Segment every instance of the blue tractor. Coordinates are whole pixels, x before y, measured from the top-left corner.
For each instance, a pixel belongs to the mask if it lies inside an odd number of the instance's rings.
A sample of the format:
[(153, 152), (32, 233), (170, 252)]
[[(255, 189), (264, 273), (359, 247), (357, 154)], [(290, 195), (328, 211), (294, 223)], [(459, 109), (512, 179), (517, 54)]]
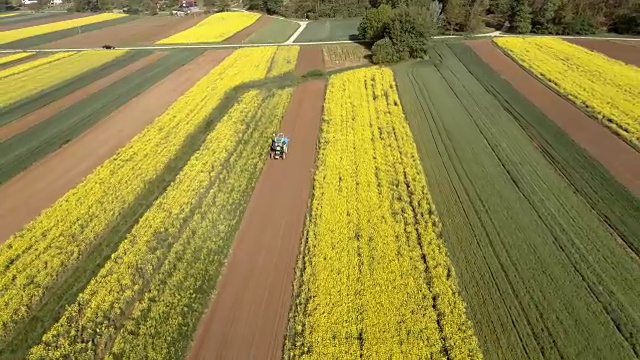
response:
[(270, 157), (273, 159), (285, 159), (288, 147), (289, 138), (285, 137), (283, 133), (279, 133), (273, 135), (272, 139)]

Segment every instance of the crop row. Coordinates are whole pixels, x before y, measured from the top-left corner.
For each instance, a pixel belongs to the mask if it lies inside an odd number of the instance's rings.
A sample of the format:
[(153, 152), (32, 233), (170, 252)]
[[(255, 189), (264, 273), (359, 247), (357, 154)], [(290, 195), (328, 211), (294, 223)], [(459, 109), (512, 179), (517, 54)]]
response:
[(34, 26), (12, 30), (2, 32), (0, 35), (0, 44), (4, 44), (27, 38), (54, 32), (64, 30), (71, 29), (82, 26), (106, 21), (127, 16), (126, 14), (106, 13), (69, 20)]
[[(34, 89), (17, 100), (13, 101), (7, 107), (3, 107), (0, 116), (0, 126), (8, 124), (63, 98), (99, 80), (104, 78), (146, 56), (149, 56), (150, 51), (140, 50), (142, 51), (129, 51), (113, 60), (79, 73), (75, 76), (68, 78), (65, 76), (58, 82), (47, 86), (48, 80), (40, 84), (23, 83), (23, 87), (28, 87)], [(41, 71), (47, 71), (45, 66), (44, 68), (32, 71), (38, 73)], [(84, 65), (80, 65), (78, 70), (81, 70)], [(51, 75), (56, 77), (60, 74)]]
[(50, 64), (78, 53), (74, 52), (61, 52), (42, 58), (38, 59), (22, 64), (10, 67), (4, 70), (0, 71), (0, 78), (5, 78), (25, 71), (40, 67), (45, 65)]
[[(638, 350), (638, 337), (634, 330), (640, 326), (636, 299), (640, 296), (640, 273), (635, 256), (619, 243), (618, 237), (574, 187), (541, 150), (552, 147), (534, 143), (525, 129), (530, 126), (513, 116), (530, 116), (493, 96), (494, 82), (479, 82), (460, 61), (451, 49), (466, 47), (461, 44), (438, 44), (429, 55), (433, 62), (405, 64), (397, 68), (396, 77), (403, 107), (414, 134), (436, 206), (443, 222), (443, 235), (460, 279), (459, 283), (484, 354), (488, 358), (633, 358)], [(467, 51), (467, 62), (482, 61), (471, 57), (472, 51)], [(585, 172), (583, 176), (598, 175)]]
[[(0, 142), (0, 152), (5, 155), (0, 160), (0, 185), (22, 171), (83, 133), (99, 121), (108, 117), (114, 111), (164, 78), (195, 58), (201, 52), (183, 51), (172, 51), (151, 64), (147, 64), (135, 72), (136, 76), (127, 76), (48, 117), (40, 122)], [(119, 58), (114, 63), (126, 62), (142, 58), (150, 53), (143, 51), (136, 51)]]
[(432, 204), (413, 140), (399, 101), (391, 69), (373, 68), (351, 71), (330, 77), (325, 104), (317, 170), (314, 182), (314, 192), (307, 229), (293, 319), (293, 332), (288, 340), (288, 356), (292, 358), (432, 358), (472, 359), (482, 357), (458, 291), (454, 273), (443, 243), (439, 236), (440, 224)]
[(10, 62), (22, 59), (35, 54), (35, 52), (18, 52), (20, 53), (16, 53), (5, 56), (0, 57), (0, 65), (9, 63)]
[(497, 38), (495, 42), (536, 75), (544, 79), (557, 90), (565, 94), (573, 101), (588, 108), (593, 114), (614, 132), (635, 146), (640, 150), (640, 107), (637, 102), (640, 97), (640, 69), (557, 38)]
[[(264, 152), (254, 150), (268, 141), (268, 134), (272, 133), (283, 114), (291, 94), (290, 90), (282, 90), (265, 102), (267, 93), (255, 90), (246, 94), (224, 117), (166, 191), (143, 216), (110, 259), (54, 327), (44, 336), (42, 344), (32, 351), (31, 358), (39, 358), (53, 354), (57, 357), (82, 357), (88, 354), (104, 354), (111, 346), (119, 330), (119, 326), (132, 314), (132, 318), (126, 324), (125, 338), (116, 349), (117, 357), (126, 353), (126, 358), (172, 358), (188, 344), (189, 329), (193, 327), (202, 309), (192, 303), (194, 294), (200, 294), (205, 279), (209, 279), (206, 293), (200, 295), (200, 304), (211, 294), (212, 266), (221, 267), (225, 258), (219, 255), (239, 220), (246, 201), (265, 156)], [(182, 346), (176, 346), (176, 336), (187, 340)], [(147, 290), (151, 291), (139, 305), (134, 306)], [(161, 336), (165, 341), (159, 341), (165, 346), (151, 347)], [(205, 249), (213, 253), (211, 258), (206, 257)], [(192, 310), (186, 315), (185, 307)], [(175, 314), (176, 307), (183, 310)], [(146, 331), (146, 336), (139, 336)]]
[(222, 12), (210, 16), (200, 22), (196, 25), (188, 29), (156, 42), (158, 44), (174, 44), (197, 43), (213, 43), (220, 42), (230, 37), (236, 33), (254, 23), (260, 16), (260, 14), (249, 12)]
[(0, 72), (0, 87), (13, 89), (12, 90), (0, 93), (0, 109), (6, 108), (10, 105), (24, 98), (35, 94), (55, 85), (63, 82), (90, 70), (101, 66), (125, 54), (127, 50), (97, 51), (91, 51), (59, 53), (12, 67)]
[(135, 202), (137, 197), (145, 190), (146, 184), (161, 174), (166, 165), (175, 155), (189, 136), (203, 123), (229, 90), (244, 82), (257, 80), (264, 77), (275, 52), (274, 48), (252, 48), (237, 50), (181, 97), (162, 115), (114, 156), (98, 168), (78, 186), (69, 192), (22, 230), (11, 237), (0, 250), (0, 271), (4, 274), (0, 279), (0, 340), (10, 334), (15, 325), (30, 316), (31, 311), (41, 302), (50, 288), (65, 277), (96, 243), (114, 227), (120, 214)]

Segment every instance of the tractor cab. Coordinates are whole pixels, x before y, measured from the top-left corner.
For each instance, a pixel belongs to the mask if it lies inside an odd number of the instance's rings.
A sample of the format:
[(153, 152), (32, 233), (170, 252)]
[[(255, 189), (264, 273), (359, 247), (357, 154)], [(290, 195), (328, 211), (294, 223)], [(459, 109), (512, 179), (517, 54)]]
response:
[(273, 159), (284, 159), (286, 155), (287, 151), (288, 144), (289, 138), (285, 137), (283, 133), (279, 133), (273, 136), (272, 140), (270, 157)]

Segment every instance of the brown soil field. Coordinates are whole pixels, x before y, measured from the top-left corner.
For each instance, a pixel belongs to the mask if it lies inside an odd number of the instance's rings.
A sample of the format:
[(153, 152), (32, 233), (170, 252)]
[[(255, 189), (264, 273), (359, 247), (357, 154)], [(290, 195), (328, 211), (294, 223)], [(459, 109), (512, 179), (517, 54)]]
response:
[(537, 106), (547, 116), (557, 124), (577, 143), (604, 166), (608, 171), (633, 193), (640, 197), (640, 153), (635, 150), (595, 120), (591, 118), (570, 102), (554, 92), (536, 78), (532, 76), (505, 55), (489, 40), (474, 40), (465, 42), (480, 57), (529, 100)]
[(51, 116), (84, 99), (92, 94), (141, 69), (156, 61), (167, 54), (159, 51), (154, 53), (122, 68), (115, 72), (85, 87), (74, 92), (12, 122), (0, 127), (0, 141), (5, 140), (47, 119)]
[[(233, 245), (225, 271), (218, 283), (216, 295), (200, 322), (188, 359), (280, 359), (282, 351), (292, 297), (296, 262), (303, 230), (308, 202), (311, 194), (317, 143), (322, 115), (325, 87), (325, 79), (306, 82), (295, 89), (291, 102), (282, 123), (281, 131), (290, 136), (292, 140), (290, 149), (285, 160), (268, 160), (252, 195)], [(279, 204), (280, 211), (273, 211), (273, 203)]]
[(640, 46), (632, 41), (624, 41), (588, 39), (565, 39), (574, 44), (581, 46), (590, 50), (598, 52), (607, 56), (636, 66), (640, 66)]
[(94, 14), (86, 13), (72, 13), (58, 16), (44, 17), (35, 19), (31, 21), (22, 22), (18, 23), (9, 23), (5, 25), (0, 25), (0, 31), (6, 31), (35, 26), (45, 24), (56, 22), (64, 21), (89, 16)]
[(118, 109), (83, 134), (55, 152), (16, 176), (0, 187), (0, 244), (7, 240), (12, 234), (19, 230), (76, 185), (97, 167), (113, 155), (162, 113), (183, 94), (232, 52), (225, 50), (213, 50), (205, 53), (182, 67)]
[(204, 19), (204, 16), (186, 16), (182, 17), (170, 16), (155, 16), (151, 17), (145, 17), (136, 20), (73, 36), (42, 45), (38, 48), (46, 49), (65, 48), (98, 48), (106, 44), (113, 45), (117, 47), (140, 45), (150, 45), (162, 39), (174, 34), (185, 30), (195, 25), (199, 22)]
[(297, 62), (294, 71), (295, 74), (300, 76), (303, 75), (309, 71), (317, 69), (318, 70), (325, 70), (324, 55), (322, 46), (313, 45), (309, 46), (302, 45), (300, 49)]
[(239, 44), (246, 40), (249, 36), (258, 31), (271, 22), (271, 18), (263, 15), (258, 18), (254, 23), (238, 32), (222, 42), (224, 44)]

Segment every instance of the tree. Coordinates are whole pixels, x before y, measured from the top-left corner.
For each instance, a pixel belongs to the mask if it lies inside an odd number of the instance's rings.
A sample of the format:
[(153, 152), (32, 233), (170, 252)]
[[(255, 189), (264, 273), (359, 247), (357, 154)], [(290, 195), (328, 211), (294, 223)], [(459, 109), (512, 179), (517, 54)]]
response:
[(358, 33), (360, 38), (367, 40), (376, 41), (382, 39), (388, 26), (390, 18), (393, 12), (391, 6), (382, 3), (378, 8), (368, 9), (358, 27)]
[(510, 10), (510, 4), (511, 4), (510, 0), (490, 0), (488, 8), (488, 12), (494, 14), (501, 16), (506, 16), (509, 14)]
[(556, 28), (554, 18), (561, 4), (561, 0), (546, 0), (542, 7), (538, 10), (534, 17), (532, 22), (534, 32), (544, 34), (556, 34)]
[(447, 28), (452, 35), (454, 31), (461, 30), (461, 27), (464, 22), (465, 16), (465, 12), (463, 0), (447, 0), (444, 6), (444, 15)]
[(486, 12), (488, 7), (488, 0), (470, 0), (467, 5), (466, 20), (464, 26), (464, 31), (473, 32), (483, 27), (483, 16)]
[(532, 22), (531, 8), (529, 4), (528, 0), (514, 0), (512, 4), (511, 17), (510, 16), (511, 31), (517, 33), (523, 34), (531, 32), (532, 25), (531, 20)]
[(263, 3), (264, 11), (268, 13), (267, 14), (271, 15), (278, 14), (282, 14), (283, 10), (283, 6), (284, 4), (283, 0), (264, 0)]
[(385, 34), (391, 41), (399, 59), (403, 60), (411, 58), (415, 59), (425, 57), (427, 53), (427, 49), (430, 43), (431, 37), (436, 33), (435, 24), (431, 21), (432, 17), (428, 8), (412, 6), (410, 7), (403, 7), (396, 9), (390, 18), (389, 25)]
[(400, 60), (397, 53), (394, 48), (393, 44), (390, 39), (385, 38), (378, 41), (373, 45), (372, 50), (372, 61), (376, 64), (387, 64), (394, 63)]

